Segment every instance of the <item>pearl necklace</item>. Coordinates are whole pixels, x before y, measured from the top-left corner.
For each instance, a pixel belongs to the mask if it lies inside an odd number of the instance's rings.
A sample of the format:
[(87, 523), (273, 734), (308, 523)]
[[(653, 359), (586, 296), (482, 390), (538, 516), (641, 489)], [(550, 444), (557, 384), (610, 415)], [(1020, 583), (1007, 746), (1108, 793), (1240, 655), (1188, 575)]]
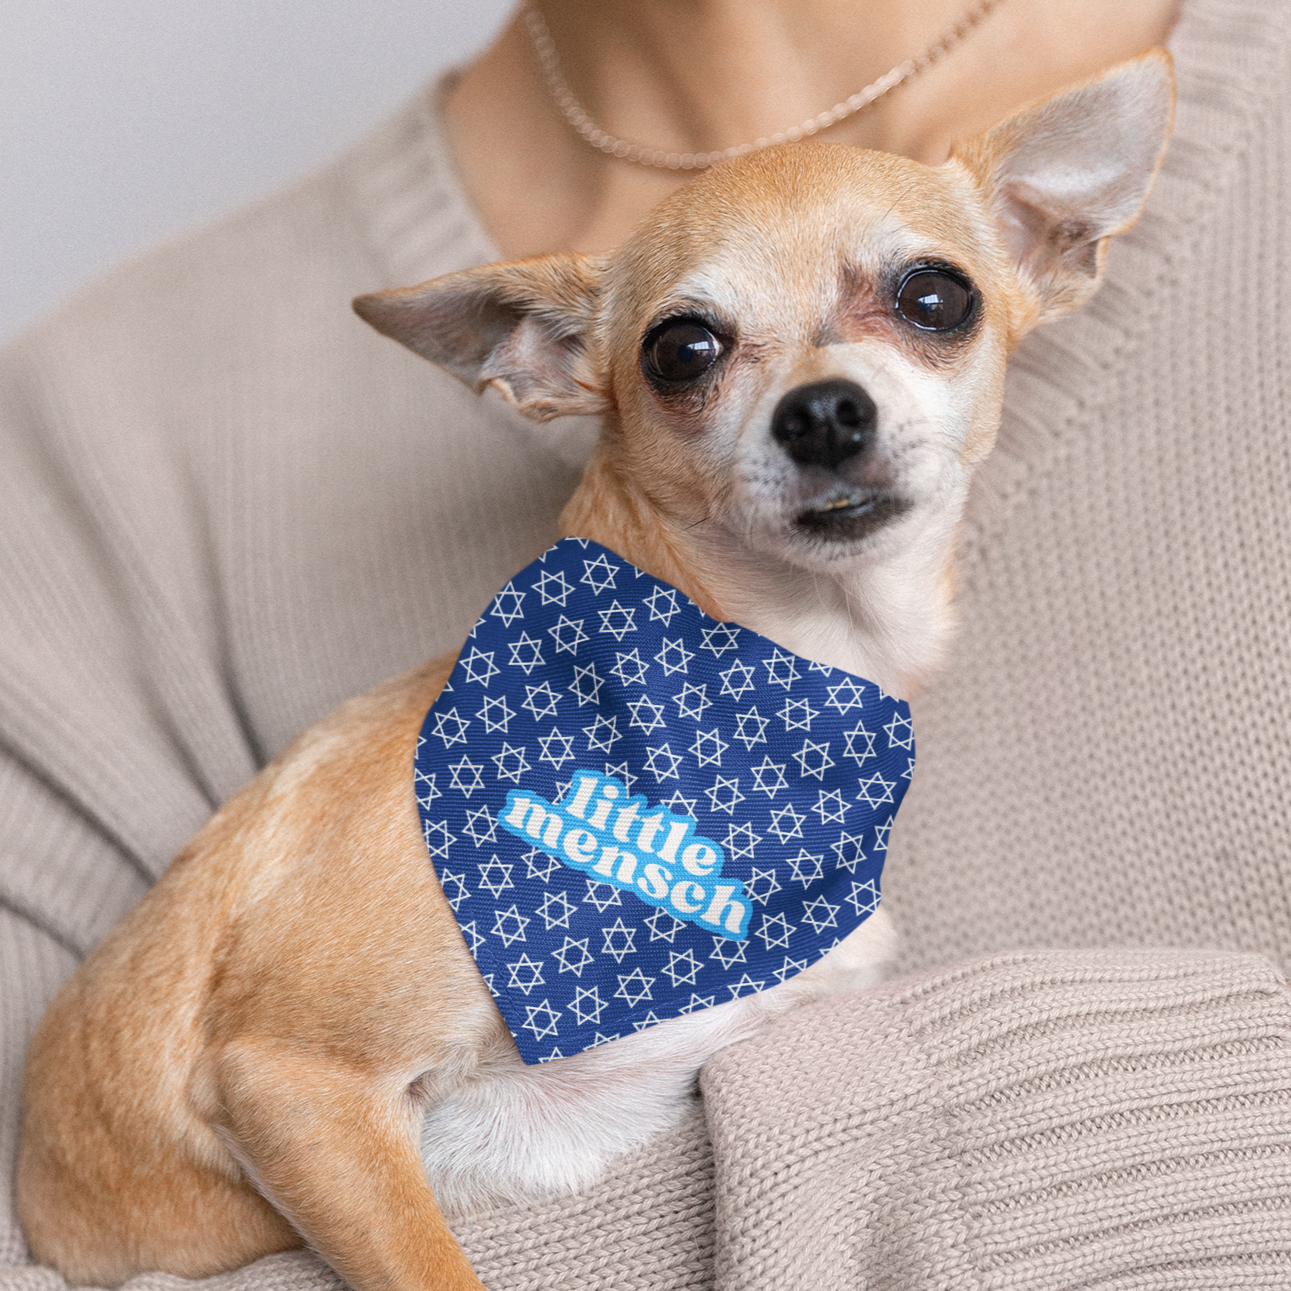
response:
[(551, 34), (536, 4), (531, 1), (524, 6), (527, 25), (549, 92), (572, 128), (591, 146), (608, 155), (641, 165), (670, 170), (697, 170), (768, 147), (809, 137), (850, 117), (944, 57), (990, 14), (1002, 0), (977, 0), (959, 21), (944, 30), (934, 43), (913, 58), (904, 61), (856, 93), (822, 113), (773, 136), (718, 151), (682, 154), (646, 147), (612, 135), (595, 124), (569, 88)]

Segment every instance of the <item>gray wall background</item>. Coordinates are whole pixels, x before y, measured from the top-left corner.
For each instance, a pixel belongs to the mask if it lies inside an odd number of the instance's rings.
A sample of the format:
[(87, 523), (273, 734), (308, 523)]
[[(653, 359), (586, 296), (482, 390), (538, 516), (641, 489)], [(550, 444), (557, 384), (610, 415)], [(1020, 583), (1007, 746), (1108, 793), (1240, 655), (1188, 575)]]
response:
[(513, 0), (87, 0), (0, 0), (0, 341), (109, 264), (273, 188), (325, 159), (384, 115), (438, 70), (460, 61), (492, 37)]

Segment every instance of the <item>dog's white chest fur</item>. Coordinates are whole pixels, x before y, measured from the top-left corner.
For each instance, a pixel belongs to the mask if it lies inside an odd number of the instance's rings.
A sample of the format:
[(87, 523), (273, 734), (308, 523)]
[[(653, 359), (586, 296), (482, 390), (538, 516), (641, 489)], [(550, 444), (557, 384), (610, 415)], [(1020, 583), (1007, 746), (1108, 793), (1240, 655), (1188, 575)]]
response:
[(438, 1087), (423, 1125), (421, 1152), (429, 1181), (445, 1213), (452, 1218), (498, 1202), (530, 1200), (591, 1186), (620, 1155), (678, 1122), (696, 1094), (698, 1069), (714, 1054), (802, 1004), (875, 985), (895, 953), (896, 928), (882, 907), (830, 953), (796, 977), (773, 989), (673, 1019), (609, 1044), (544, 1064), (526, 1065), (513, 1053), (477, 1068), (451, 1088)]

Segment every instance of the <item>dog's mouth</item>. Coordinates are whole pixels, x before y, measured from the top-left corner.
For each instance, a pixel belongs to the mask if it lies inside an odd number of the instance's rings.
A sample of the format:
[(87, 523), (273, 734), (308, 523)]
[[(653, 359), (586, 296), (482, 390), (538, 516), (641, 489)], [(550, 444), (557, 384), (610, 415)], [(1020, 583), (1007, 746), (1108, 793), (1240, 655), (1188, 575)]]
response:
[(858, 489), (831, 498), (805, 510), (796, 517), (795, 523), (798, 528), (828, 539), (846, 540), (859, 538), (895, 519), (910, 508), (909, 501), (884, 490)]

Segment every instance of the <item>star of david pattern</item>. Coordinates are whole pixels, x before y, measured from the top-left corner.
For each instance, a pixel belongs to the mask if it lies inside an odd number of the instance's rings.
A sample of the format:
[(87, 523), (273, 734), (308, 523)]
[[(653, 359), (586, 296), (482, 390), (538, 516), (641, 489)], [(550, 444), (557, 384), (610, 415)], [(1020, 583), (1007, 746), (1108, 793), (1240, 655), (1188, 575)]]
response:
[[(589, 540), (564, 539), (505, 585), (476, 624), (442, 693), (425, 718), (417, 746), (414, 785), (428, 854), (467, 943), (527, 1064), (567, 1056), (689, 1012), (781, 984), (829, 951), (878, 907), (880, 874), (893, 819), (909, 783), (915, 745), (908, 706), (865, 679), (801, 658), (742, 626), (716, 622), (680, 593)], [(641, 819), (649, 811), (699, 845), (680, 854), (707, 858), (705, 893), (719, 892), (706, 914), (621, 869), (604, 880), (552, 836), (525, 836), (517, 801), (588, 817), (633, 846), (686, 895), (702, 888), (681, 872)], [(602, 817), (587, 808), (592, 780), (605, 796)], [(641, 804), (629, 817), (621, 803)]]

